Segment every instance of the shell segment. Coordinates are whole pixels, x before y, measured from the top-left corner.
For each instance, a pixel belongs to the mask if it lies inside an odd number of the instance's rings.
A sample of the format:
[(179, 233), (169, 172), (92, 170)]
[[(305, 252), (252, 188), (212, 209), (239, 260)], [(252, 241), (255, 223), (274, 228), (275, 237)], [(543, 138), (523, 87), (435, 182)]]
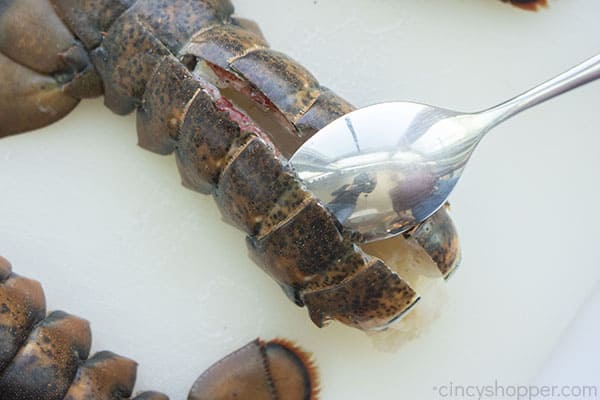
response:
[(87, 359), (79, 369), (64, 399), (65, 400), (87, 400), (94, 399), (121, 400), (122, 398), (131, 396), (136, 378), (136, 374), (137, 364), (133, 361), (110, 352), (104, 351), (98, 353)]
[(233, 155), (238, 154), (240, 149), (253, 137), (252, 133), (245, 132), (234, 121), (230, 120), (226, 111), (219, 110), (211, 97), (204, 91), (198, 91), (192, 99), (181, 126), (176, 152), (176, 158), (184, 186), (202, 193), (211, 193), (218, 180), (221, 173)]
[(293, 124), (313, 105), (320, 93), (318, 82), (312, 74), (284, 54), (271, 50), (262, 49), (250, 52), (232, 61), (231, 68), (257, 87), (266, 97), (272, 101), (275, 105)]
[(56, 400), (63, 399), (74, 377), (80, 362), (88, 356), (91, 343), (91, 333), (87, 322), (79, 318), (60, 312), (54, 312), (36, 326), (9, 365), (0, 376), (0, 392), (9, 399), (32, 400)]
[[(136, 376), (136, 363), (128, 359), (109, 352), (100, 352), (88, 359), (91, 342), (91, 332), (87, 321), (60, 311), (54, 312), (45, 317), (45, 301), (43, 291), (39, 283), (13, 274), (10, 263), (0, 256), (0, 400), (124, 400), (131, 396)], [(168, 397), (156, 392), (147, 392), (135, 398), (139, 400), (168, 400)]]
[(460, 245), (457, 232), (453, 222), (449, 214), (449, 208), (447, 204), (439, 210), (432, 216), (417, 227), (411, 235), (423, 248), (437, 265), (444, 278), (448, 278), (460, 263), (461, 257)]
[(332, 320), (337, 320), (347, 325), (364, 330), (376, 330), (384, 328), (391, 324), (404, 315), (419, 299), (418, 294), (401, 278), (380, 260), (375, 260), (369, 268), (362, 271), (340, 286), (304, 294), (303, 299), (309, 310), (311, 318), (316, 325), (320, 327)]
[(78, 42), (61, 20), (48, 0), (5, 0), (0, 3), (0, 74), (4, 83), (0, 86), (0, 137), (35, 129), (51, 123), (61, 118), (71, 111), (81, 98), (98, 96), (103, 92), (100, 80), (94, 69), (82, 44)]
[(103, 39), (103, 34), (108, 31), (116, 19), (130, 7), (136, 0), (51, 0), (58, 14), (65, 23), (77, 36), (89, 50), (98, 47), (101, 43)]
[(145, 91), (142, 102), (137, 112), (138, 144), (142, 147), (159, 154), (169, 154), (173, 152), (179, 136), (179, 132), (192, 98), (201, 88), (200, 82), (194, 79), (188, 69), (175, 57), (169, 56), (162, 61), (151, 77)]
[(222, 23), (233, 10), (229, 1), (208, 0), (204, 1), (188, 0), (176, 0), (167, 2), (162, 0), (138, 1), (117, 18), (110, 28), (99, 47), (92, 52), (92, 59), (105, 84), (105, 103), (115, 113), (126, 114), (132, 111), (139, 104), (149, 79), (163, 58), (175, 53), (195, 32), (212, 24)]
[[(309, 195), (296, 184), (296, 177), (286, 161), (277, 157), (270, 146), (264, 141), (255, 136), (229, 165), (220, 177), (218, 186), (214, 193), (217, 202), (223, 215), (229, 218), (234, 225), (252, 235), (258, 234), (263, 228), (264, 223), (268, 221), (267, 225), (274, 226), (288, 217)], [(278, 211), (272, 212), (275, 207)]]
[(232, 61), (253, 50), (266, 49), (268, 45), (264, 38), (253, 31), (248, 30), (236, 25), (214, 25), (206, 29), (195, 34), (192, 38), (179, 52), (183, 55), (192, 55), (224, 69), (228, 69)]
[(46, 312), (44, 295), (41, 287), (38, 282), (23, 278), (11, 273), (10, 264), (0, 257), (0, 374), (10, 363), (19, 349), (26, 340), (33, 326), (43, 319)]
[(257, 339), (214, 364), (202, 374), (194, 384), (188, 396), (188, 400), (223, 400), (236, 399), (269, 400), (316, 400), (318, 389), (318, 382), (316, 378), (316, 370), (308, 355), (295, 346), (285, 341), (278, 340), (266, 342)]
[(355, 109), (351, 104), (338, 96), (327, 88), (322, 87), (320, 95), (309, 109), (299, 118), (295, 124), (299, 131), (303, 142), (312, 136), (312, 135), (336, 119), (339, 118)]

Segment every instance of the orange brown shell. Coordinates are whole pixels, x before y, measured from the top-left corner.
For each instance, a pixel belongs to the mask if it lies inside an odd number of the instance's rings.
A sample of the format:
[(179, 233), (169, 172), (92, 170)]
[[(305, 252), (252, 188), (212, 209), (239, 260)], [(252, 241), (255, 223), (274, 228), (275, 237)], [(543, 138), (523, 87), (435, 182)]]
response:
[[(88, 358), (91, 344), (91, 333), (88, 321), (60, 311), (45, 314), (45, 299), (40, 283), (14, 274), (8, 261), (0, 256), (0, 400), (125, 400), (131, 398), (137, 374), (137, 364), (132, 360), (107, 351), (101, 351)], [(318, 380), (316, 368), (307, 353), (288, 341), (278, 339), (267, 342), (257, 339), (216, 363), (199, 377), (190, 392), (190, 400), (210, 399), (285, 400), (316, 400), (318, 391)], [(169, 400), (166, 395), (156, 392), (142, 392), (131, 400)]]
[[(61, 311), (55, 311), (47, 315), (43, 290), (38, 282), (13, 274), (11, 264), (0, 256), (0, 399), (5, 400), (86, 400), (94, 399), (123, 400), (132, 396), (136, 375), (137, 364), (133, 361), (110, 352), (100, 352), (88, 358), (91, 345), (91, 334), (89, 323), (85, 320)], [(155, 392), (144, 392), (133, 400), (169, 400), (165, 395)]]
[(308, 354), (289, 341), (278, 339), (266, 342), (256, 339), (245, 346), (225, 357), (206, 370), (193, 385), (187, 400), (226, 400), (233, 399), (264, 400), (316, 400), (319, 388), (316, 368)]

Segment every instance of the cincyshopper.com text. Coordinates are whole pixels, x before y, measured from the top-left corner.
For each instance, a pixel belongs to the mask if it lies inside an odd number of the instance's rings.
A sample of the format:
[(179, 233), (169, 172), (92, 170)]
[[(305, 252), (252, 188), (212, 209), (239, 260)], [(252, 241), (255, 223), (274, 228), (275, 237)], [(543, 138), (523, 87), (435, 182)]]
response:
[(496, 380), (493, 384), (483, 385), (467, 385), (450, 382), (442, 385), (434, 386), (433, 390), (438, 399), (475, 399), (479, 400), (504, 399), (528, 400), (539, 399), (600, 399), (600, 394), (599, 386), (593, 385), (503, 385)]

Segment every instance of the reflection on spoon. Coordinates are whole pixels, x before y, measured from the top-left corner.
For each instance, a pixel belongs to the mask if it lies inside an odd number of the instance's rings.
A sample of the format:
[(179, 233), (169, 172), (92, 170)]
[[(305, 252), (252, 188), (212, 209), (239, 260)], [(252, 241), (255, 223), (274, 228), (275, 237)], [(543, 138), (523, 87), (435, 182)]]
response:
[(290, 159), (299, 176), (313, 193), (320, 198), (347, 228), (359, 232), (366, 241), (378, 240), (404, 232), (429, 217), (443, 205), (454, 188), (474, 150), (485, 134), (493, 127), (524, 110), (596, 79), (600, 78), (600, 54), (525, 93), (495, 107), (478, 113), (462, 113), (411, 102), (384, 103), (359, 109), (342, 117), (323, 128), (302, 145)]

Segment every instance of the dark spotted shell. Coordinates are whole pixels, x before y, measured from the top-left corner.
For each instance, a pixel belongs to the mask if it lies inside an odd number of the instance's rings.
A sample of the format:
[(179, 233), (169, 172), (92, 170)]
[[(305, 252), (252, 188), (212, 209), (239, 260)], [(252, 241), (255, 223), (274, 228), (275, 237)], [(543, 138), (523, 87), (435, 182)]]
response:
[[(132, 396), (136, 375), (137, 364), (133, 361), (110, 352), (100, 352), (88, 358), (91, 345), (91, 334), (89, 323), (85, 320), (61, 311), (55, 311), (47, 315), (43, 290), (38, 282), (13, 274), (11, 264), (0, 256), (0, 400), (88, 400), (92, 399), (123, 400)], [(169, 400), (166, 396), (156, 392), (147, 392), (139, 395), (133, 400)]]
[[(0, 400), (125, 400), (131, 398), (136, 379), (137, 365), (134, 361), (107, 351), (101, 351), (88, 358), (91, 344), (91, 332), (87, 320), (59, 311), (45, 315), (45, 299), (40, 283), (14, 274), (8, 261), (0, 256)], [(315, 367), (307, 354), (291, 343), (283, 340), (264, 341), (257, 339), (218, 362), (201, 375), (191, 389), (189, 400), (226, 400), (234, 398), (259, 400), (315, 400), (318, 392), (318, 381)], [(166, 395), (156, 392), (142, 392), (131, 400), (169, 400)]]
[[(22, 8), (32, 0), (5, 0), (0, 11), (0, 20), (14, 22), (21, 14), (41, 26), (51, 25), (52, 29), (44, 36), (38, 28), (26, 33), (33, 38), (21, 46), (0, 33), (0, 51), (7, 56), (0, 60), (0, 69), (16, 71), (0, 99), (6, 97), (6, 92), (21, 96), (21, 81), (28, 85), (27, 93), (42, 94), (58, 104), (60, 111), (48, 118), (40, 113), (39, 101), (26, 96), (13, 104), (0, 103), (0, 114), (7, 123), (2, 134), (8, 134), (43, 125), (67, 112), (80, 97), (97, 94), (97, 90), (81, 91), (88, 87), (81, 82), (101, 78), (106, 105), (116, 113), (125, 114), (137, 108), (139, 145), (162, 155), (174, 152), (184, 186), (203, 193), (212, 194), (225, 220), (248, 233), (247, 243), (252, 259), (278, 282), (288, 296), (299, 305), (306, 305), (313, 321), (320, 327), (332, 319), (365, 330), (381, 328), (396, 320), (414, 305), (420, 296), (403, 279), (380, 260), (362, 251), (355, 236), (345, 230), (323, 204), (304, 188), (286, 158), (304, 141), (326, 124), (352, 110), (351, 105), (320, 84), (312, 74), (292, 59), (270, 48), (255, 23), (232, 17), (233, 8), (229, 0), (42, 0), (44, 13)], [(453, 224), (444, 208), (413, 234), (446, 277), (456, 267), (459, 258), (458, 243)], [(232, 92), (260, 107), (273, 118), (270, 126), (245, 113), (225, 95)], [(25, 27), (0, 24), (13, 35)], [(38, 72), (32, 72), (41, 58)], [(41, 82), (35, 74), (45, 74)], [(22, 58), (9, 58), (22, 53)]]

